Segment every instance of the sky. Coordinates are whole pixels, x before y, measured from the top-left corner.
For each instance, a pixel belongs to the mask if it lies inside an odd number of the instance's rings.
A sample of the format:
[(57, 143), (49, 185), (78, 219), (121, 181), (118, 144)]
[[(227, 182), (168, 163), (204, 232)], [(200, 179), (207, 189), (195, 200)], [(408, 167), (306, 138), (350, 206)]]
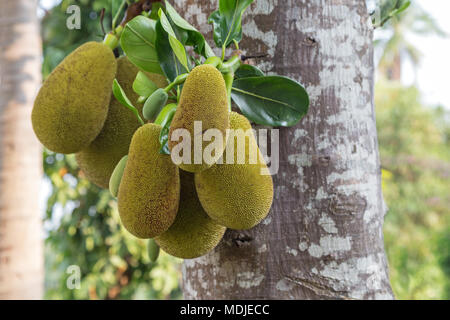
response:
[[(435, 36), (420, 37), (416, 36), (410, 36), (411, 39), (422, 53), (422, 61), (417, 71), (417, 83), (424, 96), (424, 100), (427, 104), (434, 105), (442, 105), (450, 110), (450, 83), (449, 79), (450, 67), (450, 21), (449, 17), (450, 7), (450, 0), (416, 0), (420, 6), (433, 16), (442, 30), (448, 34), (448, 37), (442, 38)], [(406, 84), (412, 84), (414, 80), (414, 72), (411, 67), (406, 66), (403, 74), (402, 81)]]

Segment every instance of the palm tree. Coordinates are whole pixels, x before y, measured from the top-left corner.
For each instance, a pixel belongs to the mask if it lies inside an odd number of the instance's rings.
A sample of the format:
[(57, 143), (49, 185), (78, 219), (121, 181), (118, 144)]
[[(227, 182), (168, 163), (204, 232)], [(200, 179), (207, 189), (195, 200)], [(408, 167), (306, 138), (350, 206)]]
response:
[(39, 22), (36, 14), (37, 0), (1, 0), (0, 5), (0, 170), (0, 299), (42, 299), (43, 287), (42, 221), (39, 206), (39, 191), (42, 172), (42, 155), (40, 146), (33, 132), (30, 119), (34, 97), (41, 82), (41, 42), (39, 32)]
[(391, 80), (400, 80), (401, 76), (401, 64), (404, 58), (408, 58), (414, 67), (419, 65), (421, 57), (421, 51), (407, 38), (408, 34), (421, 35), (435, 35), (443, 37), (447, 35), (439, 26), (433, 17), (415, 2), (409, 8), (400, 14), (393, 17), (384, 27), (386, 31), (386, 36), (382, 36), (379, 40), (375, 41), (375, 47), (381, 48), (383, 51), (379, 61), (379, 69), (382, 75)]

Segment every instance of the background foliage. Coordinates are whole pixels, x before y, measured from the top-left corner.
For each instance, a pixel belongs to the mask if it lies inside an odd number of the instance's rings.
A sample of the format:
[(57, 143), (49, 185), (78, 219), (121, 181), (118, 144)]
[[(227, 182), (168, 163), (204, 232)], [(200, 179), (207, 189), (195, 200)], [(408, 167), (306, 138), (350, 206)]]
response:
[[(392, 64), (401, 61), (405, 46), (395, 45), (386, 45), (386, 41), (379, 41), (384, 51), (385, 60), (380, 62), (381, 78), (376, 88), (376, 104), (377, 122), (383, 171), (383, 191), (389, 210), (386, 217), (385, 230), (385, 240), (390, 266), (392, 286), (398, 299), (450, 299), (450, 178), (450, 117), (445, 108), (432, 108), (423, 104), (419, 90), (414, 87), (404, 87), (391, 76)], [(58, 298), (75, 299), (125, 299), (134, 298), (157, 299), (164, 298), (169, 299), (182, 297), (178, 282), (180, 276), (179, 261), (163, 253), (156, 265), (150, 263), (146, 250), (146, 242), (134, 238), (121, 228), (115, 203), (107, 190), (102, 190), (88, 182), (78, 170), (73, 156), (65, 156), (45, 151), (44, 156), (44, 168), (50, 192), (45, 216), (46, 238), (46, 297), (50, 299)], [(48, 12), (42, 22), (44, 53), (43, 73), (45, 77), (71, 51), (88, 40), (99, 40), (103, 37), (98, 18), (101, 8), (107, 8), (104, 24), (106, 28), (111, 25), (110, 0), (79, 0), (82, 16), (82, 29), (67, 32), (65, 25), (67, 16), (65, 10), (72, 1), (63, 1)], [(406, 11), (386, 24), (385, 28), (393, 31), (397, 43), (406, 36), (400, 32), (408, 28), (398, 28), (401, 21), (410, 21), (409, 11), (417, 15), (418, 9), (413, 6), (414, 10)], [(69, 290), (66, 285), (67, 275), (66, 270), (69, 265), (79, 265), (82, 274), (80, 290)], [(428, 21), (432, 23), (428, 16), (418, 14)], [(414, 52), (414, 48), (408, 46), (409, 52)]]

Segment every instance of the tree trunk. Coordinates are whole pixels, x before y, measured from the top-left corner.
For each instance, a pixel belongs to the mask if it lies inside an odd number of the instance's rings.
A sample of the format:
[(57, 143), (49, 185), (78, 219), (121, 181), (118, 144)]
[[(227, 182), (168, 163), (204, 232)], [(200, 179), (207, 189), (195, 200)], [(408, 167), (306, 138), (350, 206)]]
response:
[[(275, 196), (271, 214), (260, 225), (249, 231), (227, 231), (225, 238), (213, 252), (201, 258), (185, 261), (183, 267), (183, 288), (186, 299), (392, 299), (393, 295), (390, 287), (386, 257), (384, 250), (382, 228), (385, 209), (381, 191), (379, 157), (373, 103), (373, 61), (372, 28), (364, 1), (358, 0), (325, 1), (321, 0), (257, 0), (250, 6), (243, 24), (244, 38), (241, 47), (247, 55), (266, 53), (271, 57), (257, 63), (264, 71), (292, 77), (305, 85), (310, 95), (311, 103), (309, 114), (296, 127), (280, 129), (280, 172), (274, 176)], [(203, 32), (211, 30), (205, 26), (207, 17), (217, 6), (216, 1), (181, 1), (175, 1), (179, 8), (183, 7), (189, 21), (197, 24)]]
[(39, 23), (36, 15), (37, 7), (37, 0), (2, 0), (0, 6), (0, 201), (0, 299), (42, 299), (43, 289), (43, 260), (41, 220), (39, 208), (39, 188), (41, 179), (42, 155), (39, 143), (34, 135), (31, 124), (31, 111), (34, 98), (41, 81), (41, 45), (39, 31)]

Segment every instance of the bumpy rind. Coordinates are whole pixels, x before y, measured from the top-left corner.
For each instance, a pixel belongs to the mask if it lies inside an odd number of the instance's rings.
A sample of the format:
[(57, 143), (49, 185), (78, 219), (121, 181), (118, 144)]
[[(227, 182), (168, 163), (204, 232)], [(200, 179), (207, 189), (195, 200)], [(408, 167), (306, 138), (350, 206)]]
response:
[(112, 83), (116, 73), (117, 65), (114, 55), (110, 48), (101, 43), (93, 42), (88, 42), (79, 47), (63, 60), (48, 77), (37, 95), (32, 112), (32, 124), (36, 135), (43, 145), (52, 151), (66, 154), (78, 152), (89, 145), (99, 134), (107, 117), (112, 88)]
[(226, 228), (218, 224), (209, 217), (202, 207), (198, 199), (194, 182), (194, 175), (191, 173), (180, 171), (181, 187), (181, 192), (179, 210), (175, 221), (168, 231), (154, 239), (164, 251), (176, 257), (186, 259), (196, 258), (204, 255), (216, 247), (224, 235)]
[[(227, 93), (225, 82), (221, 73), (214, 67), (210, 65), (201, 65), (196, 67), (191, 71), (184, 84), (180, 98), (180, 102), (171, 124), (169, 135), (169, 149), (172, 150), (180, 141), (172, 141), (173, 132), (178, 129), (188, 129), (191, 139), (191, 164), (182, 163), (178, 166), (182, 169), (191, 172), (200, 172), (207, 169), (221, 157), (226, 144), (226, 131), (229, 127), (229, 115)], [(197, 164), (194, 163), (194, 121), (202, 121), (202, 132), (204, 132), (209, 129), (217, 129), (221, 132), (223, 139), (222, 144), (223, 148), (213, 157), (211, 165), (204, 161), (202, 156), (204, 149), (210, 142), (203, 142), (200, 155), (201, 163)]]
[[(79, 166), (84, 173), (88, 180), (103, 188), (108, 188), (109, 180), (114, 169), (122, 157), (128, 153), (129, 147), (133, 134), (141, 125), (136, 116), (116, 99), (112, 95), (107, 118), (102, 130), (95, 140), (87, 147), (75, 155)], [(133, 82), (139, 70), (126, 57), (122, 57), (116, 60), (118, 65), (116, 78), (128, 97), (136, 107), (141, 116), (143, 105), (136, 102), (139, 96), (132, 89)], [(156, 74), (146, 74), (149, 78), (160, 86), (164, 86), (167, 82), (163, 76)]]
[(119, 188), (118, 197), (118, 205), (120, 217), (123, 225), (129, 232), (139, 238), (152, 238), (166, 232), (174, 221), (178, 210), (180, 190), (179, 168), (172, 163), (169, 155), (161, 154), (160, 149), (159, 137), (161, 126), (149, 123), (139, 128), (135, 133), (132, 139), (127, 162)]
[[(234, 144), (234, 158), (235, 164), (226, 164), (228, 155), (226, 150), (223, 156), (223, 164), (217, 164), (205, 171), (195, 174), (195, 180), (196, 188), (201, 204), (210, 217), (217, 222), (231, 229), (241, 230), (252, 228), (264, 219), (268, 214), (272, 204), (273, 196), (273, 184), (271, 176), (253, 135), (252, 133), (250, 138), (246, 138), (245, 164), (237, 164), (237, 140), (230, 135), (227, 144)], [(243, 129), (238, 133), (239, 137), (252, 127), (249, 122), (243, 115), (232, 112), (230, 116), (231, 129)], [(257, 164), (250, 164), (250, 152), (256, 152)]]

